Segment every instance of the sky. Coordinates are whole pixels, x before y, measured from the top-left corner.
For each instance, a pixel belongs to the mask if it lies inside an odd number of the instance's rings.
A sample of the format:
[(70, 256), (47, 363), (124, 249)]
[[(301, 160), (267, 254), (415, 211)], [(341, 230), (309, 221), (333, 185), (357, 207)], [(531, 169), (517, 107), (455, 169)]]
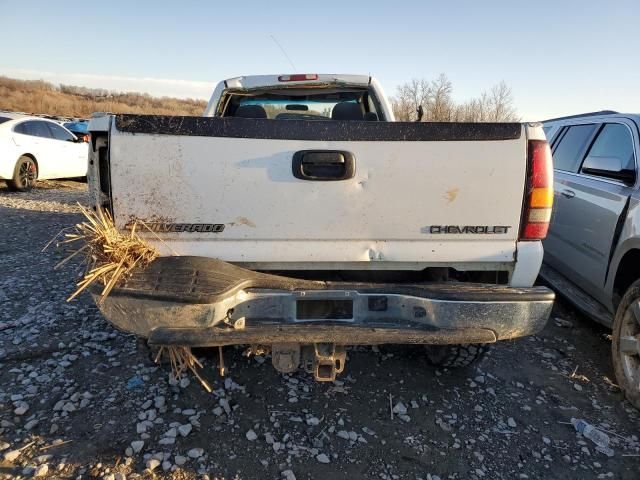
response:
[(379, 79), (388, 95), (393, 95), (398, 85), (413, 78), (435, 79), (442, 72), (452, 81), (455, 101), (469, 100), (503, 80), (511, 87), (518, 114), (525, 120), (540, 120), (557, 116), (604, 109), (640, 113), (640, 0), (566, 0), (526, 2), (510, 0), (336, 1), (252, 1), (232, 2), (194, 1), (149, 1), (67, 2), (0, 0), (0, 75), (115, 90), (144, 92), (159, 95), (207, 99), (218, 80), (242, 75), (293, 73), (341, 73), (370, 74)]

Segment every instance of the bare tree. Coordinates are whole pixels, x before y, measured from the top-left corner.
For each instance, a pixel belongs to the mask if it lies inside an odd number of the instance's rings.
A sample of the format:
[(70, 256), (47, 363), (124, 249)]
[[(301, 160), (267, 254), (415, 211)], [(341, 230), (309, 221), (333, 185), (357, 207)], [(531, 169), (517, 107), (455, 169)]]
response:
[(416, 109), (420, 104), (424, 108), (429, 103), (431, 96), (431, 91), (429, 82), (423, 79), (419, 80), (413, 78), (411, 81), (397, 87), (396, 96), (391, 100), (394, 114), (397, 120), (404, 121), (415, 121), (417, 117), (417, 113)]
[(414, 79), (398, 87), (396, 96), (391, 100), (396, 119), (400, 121), (416, 121), (416, 109), (419, 105), (423, 106), (425, 113), (423, 121), (491, 122), (506, 122), (519, 120), (513, 101), (511, 89), (502, 81), (478, 97), (456, 105), (452, 97), (453, 89), (452, 84), (445, 74), (440, 74), (436, 79), (431, 81)]
[(437, 79), (432, 81), (430, 85), (430, 97), (427, 101), (426, 116), (425, 120), (430, 121), (451, 121), (454, 108), (454, 103), (451, 95), (453, 90), (452, 84), (446, 75), (442, 72)]
[(490, 108), (488, 120), (496, 122), (505, 121), (514, 121), (519, 119), (516, 113), (516, 109), (513, 105), (513, 99), (511, 90), (504, 81), (502, 81), (493, 87), (488, 95)]

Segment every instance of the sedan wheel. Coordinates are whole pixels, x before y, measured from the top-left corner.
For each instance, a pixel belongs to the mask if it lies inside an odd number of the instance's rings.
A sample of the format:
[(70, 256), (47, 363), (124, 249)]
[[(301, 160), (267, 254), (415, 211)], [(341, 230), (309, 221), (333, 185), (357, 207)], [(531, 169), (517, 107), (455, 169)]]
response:
[(22, 156), (18, 161), (15, 166), (13, 178), (8, 184), (10, 189), (16, 191), (26, 191), (30, 190), (35, 186), (37, 178), (37, 167), (34, 160), (26, 156)]
[(613, 327), (613, 363), (618, 383), (627, 398), (636, 408), (640, 409), (640, 281), (636, 281), (626, 292), (618, 308)]

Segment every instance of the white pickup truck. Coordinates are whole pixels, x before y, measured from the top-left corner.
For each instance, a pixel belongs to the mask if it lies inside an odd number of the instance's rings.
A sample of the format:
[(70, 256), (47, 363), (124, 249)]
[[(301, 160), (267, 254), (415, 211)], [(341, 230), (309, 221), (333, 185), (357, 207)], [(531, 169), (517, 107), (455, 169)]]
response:
[(345, 366), (345, 346), (369, 344), (424, 344), (430, 361), (445, 366), (466, 365), (481, 355), (487, 344), (536, 333), (545, 326), (555, 297), (547, 288), (533, 286), (543, 258), (542, 238), (546, 235), (553, 197), (551, 156), (541, 125), (513, 123), (424, 123), (394, 122), (392, 110), (378, 83), (369, 76), (300, 74), (240, 77), (219, 83), (202, 117), (127, 115), (99, 115), (92, 119), (89, 182), (93, 204), (110, 210), (119, 229), (141, 219), (152, 231), (140, 232), (162, 253), (159, 258), (121, 283), (99, 307), (114, 326), (148, 339), (150, 344), (203, 347), (245, 344), (271, 352), (273, 365), (281, 372), (292, 372), (302, 366), (320, 380), (332, 380)]

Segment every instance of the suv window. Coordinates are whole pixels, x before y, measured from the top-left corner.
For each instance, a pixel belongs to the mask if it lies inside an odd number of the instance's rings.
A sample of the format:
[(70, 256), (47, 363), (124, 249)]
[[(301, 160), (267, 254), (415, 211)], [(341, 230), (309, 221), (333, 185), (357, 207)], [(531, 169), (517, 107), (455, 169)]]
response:
[(577, 125), (568, 127), (567, 131), (561, 138), (559, 143), (553, 153), (553, 161), (555, 169), (571, 172), (577, 172), (582, 159), (584, 150), (596, 127), (596, 124), (587, 124), (585, 125)]
[(47, 122), (47, 125), (51, 131), (53, 138), (57, 140), (68, 141), (72, 141), (70, 142), (76, 141), (72, 134), (67, 131), (63, 128), (55, 123)]
[(635, 163), (633, 147), (633, 139), (629, 130), (624, 124), (606, 124), (605, 125), (594, 142), (585, 160), (593, 168), (605, 171), (611, 168), (611, 163), (607, 161), (613, 159), (618, 160), (621, 170), (635, 171)]
[(14, 128), (14, 132), (21, 133), (27, 135), (40, 137), (45, 138), (51, 138), (51, 134), (49, 129), (47, 127), (46, 122), (38, 121), (26, 121), (19, 124)]
[(551, 148), (553, 148), (554, 143), (556, 142), (559, 136), (559, 133), (563, 131), (563, 127), (547, 126), (543, 127), (543, 128), (547, 141)]

